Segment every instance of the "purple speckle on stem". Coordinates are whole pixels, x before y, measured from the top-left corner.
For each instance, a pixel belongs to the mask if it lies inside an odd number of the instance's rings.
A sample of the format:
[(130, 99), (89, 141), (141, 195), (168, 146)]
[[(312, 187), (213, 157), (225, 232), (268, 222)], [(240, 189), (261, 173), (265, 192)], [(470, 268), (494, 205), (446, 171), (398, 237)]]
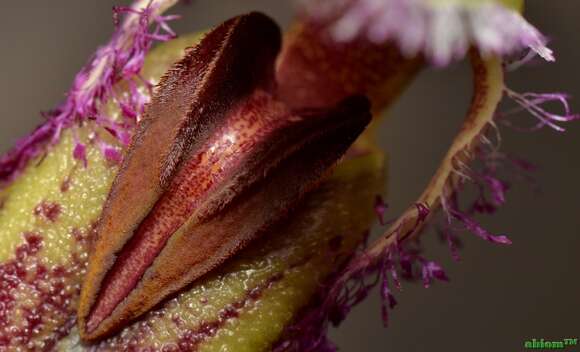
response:
[(217, 319), (201, 322), (196, 328), (187, 330), (181, 334), (177, 344), (182, 350), (193, 351), (197, 350), (200, 344), (205, 340), (214, 336), (220, 332), (227, 322), (233, 319), (238, 318), (242, 310), (260, 298), (265, 290), (269, 288), (283, 278), (283, 274), (276, 274), (269, 278), (262, 283), (247, 291), (244, 297), (239, 300), (232, 303), (222, 309), (218, 314)]
[(71, 184), (72, 181), (70, 176), (68, 177), (67, 177), (61, 182), (60, 189), (61, 192), (64, 193), (68, 192), (70, 190)]
[[(73, 302), (80, 289), (79, 284), (65, 284), (65, 282), (75, 282), (85, 263), (78, 260), (78, 252), (74, 252), (65, 266), (49, 266), (40, 255), (44, 244), (43, 237), (35, 232), (26, 232), (22, 234), (24, 242), (15, 248), (13, 258), (0, 263), (0, 326), (0, 349), (7, 350), (51, 350), (59, 339), (69, 334), (74, 324), (74, 313), (76, 308)], [(23, 301), (21, 295), (24, 291), (36, 298)], [(75, 249), (81, 252), (85, 250), (79, 246)]]
[(430, 213), (430, 210), (428, 206), (422, 203), (416, 203), (415, 206), (417, 210), (418, 214), (417, 221), (419, 223), (425, 222)]
[(53, 202), (43, 201), (35, 207), (33, 212), (35, 216), (40, 217), (54, 223), (56, 222), (61, 213), (61, 208), (60, 204)]

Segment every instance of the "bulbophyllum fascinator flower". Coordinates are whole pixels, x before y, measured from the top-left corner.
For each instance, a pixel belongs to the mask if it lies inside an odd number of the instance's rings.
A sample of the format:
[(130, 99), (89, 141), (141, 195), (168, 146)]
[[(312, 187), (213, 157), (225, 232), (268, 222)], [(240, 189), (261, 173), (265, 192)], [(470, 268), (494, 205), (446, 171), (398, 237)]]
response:
[[(511, 244), (507, 235), (490, 232), (478, 223), (476, 215), (495, 212), (505, 201), (509, 183), (497, 173), (501, 166), (524, 174), (533, 168), (529, 163), (499, 151), (495, 142), (501, 125), (530, 131), (546, 127), (562, 132), (564, 123), (579, 118), (570, 111), (565, 93), (517, 93), (504, 84), (505, 72), (535, 56), (555, 61), (544, 36), (522, 16), (523, 0), (299, 0), (297, 20), (285, 34), (269, 16), (254, 12), (237, 16), (203, 33), (176, 35), (169, 26), (178, 16), (165, 14), (177, 0), (136, 0), (131, 6), (114, 8), (115, 31), (109, 42), (97, 50), (74, 80), (65, 100), (46, 116), (45, 121), (0, 158), (0, 274), (0, 350), (111, 351), (336, 351), (326, 334), (329, 326), (341, 324), (351, 309), (378, 286), (383, 302), (381, 311), (385, 324), (395, 303), (395, 292), (406, 279), (420, 279), (426, 287), (447, 277), (442, 267), (411, 244), (436, 217), (442, 219), (441, 233), (457, 259), (458, 231), (467, 231), (497, 246)], [(401, 214), (391, 214), (383, 198), (386, 159), (374, 136), (382, 114), (426, 66), (448, 66), (466, 57), (472, 64), (474, 96), (461, 128), (422, 194)], [(515, 125), (510, 116), (519, 110), (527, 110), (533, 119), (529, 127)], [(549, 102), (561, 103), (565, 113), (557, 114), (543, 108)], [(501, 99), (511, 99), (516, 107), (508, 112), (498, 109)], [(463, 199), (461, 190), (475, 185), (476, 199)], [(368, 238), (369, 229), (376, 223), (383, 231), (377, 238)]]

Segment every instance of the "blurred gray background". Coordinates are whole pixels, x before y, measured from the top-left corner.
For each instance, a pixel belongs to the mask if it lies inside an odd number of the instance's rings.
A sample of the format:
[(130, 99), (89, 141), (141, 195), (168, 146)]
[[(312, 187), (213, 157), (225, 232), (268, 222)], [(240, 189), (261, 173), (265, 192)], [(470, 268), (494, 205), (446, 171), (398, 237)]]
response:
[[(508, 247), (493, 246), (465, 233), (463, 237), (465, 244), (460, 263), (452, 262), (446, 246), (438, 243), (433, 232), (426, 236), (427, 255), (443, 264), (451, 279), (451, 283), (438, 283), (429, 289), (413, 284), (404, 284), (404, 291), (396, 296), (400, 304), (392, 313), (390, 328), (382, 329), (377, 297), (370, 299), (358, 307), (343, 325), (331, 334), (343, 351), (521, 351), (525, 340), (532, 338), (556, 339), (580, 336), (580, 269), (580, 204), (580, 122), (569, 125), (565, 135), (547, 129), (530, 135), (503, 130), (503, 150), (527, 157), (541, 166), (537, 176), (543, 187), (543, 193), (537, 196), (525, 185), (518, 185), (510, 192), (507, 205), (493, 219), (481, 219), (490, 230), (508, 233), (515, 243)], [(96, 47), (106, 41), (112, 30), (111, 5), (128, 3), (120, 0), (54, 0), (50, 1), (1, 1), (0, 6), (0, 73), (2, 80), (0, 87), (0, 151), (6, 151), (17, 139), (40, 122), (39, 111), (53, 108), (63, 97), (76, 73)], [(382, 131), (382, 143), (391, 155), (391, 177), (388, 200), (395, 215), (420, 193), (445, 151), (468, 105), (471, 91), (467, 66), (460, 64), (449, 69), (425, 71), (395, 106)], [(550, 45), (557, 53), (558, 63), (537, 65), (509, 74), (509, 86), (516, 90), (545, 92), (564, 91), (580, 98), (580, 44), (578, 40), (580, 0), (529, 0), (526, 17), (552, 39)], [(173, 25), (179, 33), (206, 28), (234, 15), (251, 10), (260, 10), (273, 16), (283, 25), (287, 25), (294, 11), (290, 1), (252, 0), (205, 0), (177, 8), (184, 18)], [(572, 100), (573, 107), (580, 112), (580, 102)]]

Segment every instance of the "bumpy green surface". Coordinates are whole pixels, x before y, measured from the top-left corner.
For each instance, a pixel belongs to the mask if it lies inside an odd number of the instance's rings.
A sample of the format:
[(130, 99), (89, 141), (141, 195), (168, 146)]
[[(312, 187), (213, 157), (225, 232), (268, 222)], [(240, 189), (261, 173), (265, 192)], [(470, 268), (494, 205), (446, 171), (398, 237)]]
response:
[[(61, 143), (50, 151), (46, 157), (31, 164), (25, 172), (8, 188), (2, 191), (1, 195), (4, 200), (4, 206), (0, 212), (0, 266), (2, 281), (0, 294), (3, 304), (0, 308), (0, 314), (7, 319), (0, 319), (0, 338), (6, 339), (5, 344), (12, 350), (29, 350), (42, 349), (47, 345), (51, 345), (58, 336), (66, 333), (72, 323), (82, 276), (87, 257), (87, 240), (92, 225), (98, 216), (107, 193), (115, 170), (104, 163), (99, 151), (93, 148), (88, 151), (89, 169), (79, 167), (72, 157), (72, 135), (68, 130), (62, 138)], [(41, 239), (39, 250), (30, 250), (31, 246), (25, 239), (31, 237)]]
[[(0, 190), (0, 274), (3, 280), (0, 290), (0, 347), (4, 345), (15, 350), (41, 349), (51, 345), (71, 328), (76, 306), (92, 228), (99, 215), (117, 168), (107, 163), (89, 136), (96, 132), (104, 139), (108, 139), (107, 132), (89, 124), (82, 128), (76, 127), (65, 131), (57, 145), (47, 148), (47, 154), (31, 162), (17, 180)], [(157, 80), (173, 62), (180, 58), (185, 47), (193, 45), (198, 41), (200, 35), (190, 35), (164, 45), (149, 55), (143, 73), (146, 78)], [(87, 146), (88, 168), (73, 158), (73, 134), (77, 135)], [(107, 111), (115, 117), (120, 112), (111, 103)]]
[[(117, 350), (129, 347), (188, 348), (206, 351), (265, 351), (277, 340), (282, 329), (305, 304), (321, 282), (357, 244), (373, 219), (372, 204), (375, 194), (381, 193), (383, 182), (383, 154), (375, 151), (342, 163), (314, 194), (286, 221), (214, 273), (195, 284), (116, 336), (93, 347), (103, 350)], [(0, 319), (0, 344), (6, 344), (12, 350), (40, 350), (53, 346), (63, 351), (84, 349), (74, 328), (74, 318), (83, 271), (88, 257), (93, 226), (98, 217), (117, 169), (105, 161), (95, 145), (91, 143), (90, 134), (96, 132), (91, 125), (65, 131), (59, 143), (48, 149), (44, 157), (31, 163), (20, 177), (8, 187), (0, 191), (0, 265), (3, 275), (14, 275), (14, 285), (0, 287), (0, 293), (10, 304), (0, 309), (6, 320)], [(185, 47), (193, 45), (200, 36), (192, 35), (165, 44), (149, 54), (143, 76), (155, 80), (181, 56)], [(88, 145), (88, 169), (72, 158), (73, 131)], [(115, 107), (110, 105), (109, 114), (119, 114)], [(107, 132), (96, 129), (104, 137)]]
[(102, 343), (97, 347), (104, 350), (129, 345), (134, 338), (138, 348), (151, 347), (158, 349), (170, 346), (186, 346), (203, 351), (267, 351), (299, 309), (306, 304), (309, 298), (318, 288), (323, 279), (338, 266), (360, 241), (373, 218), (373, 197), (381, 190), (383, 182), (383, 158), (379, 152), (342, 163), (336, 171), (291, 217), (271, 231), (267, 236), (237, 256), (217, 272), (196, 283), (190, 288), (124, 331), (118, 336)]

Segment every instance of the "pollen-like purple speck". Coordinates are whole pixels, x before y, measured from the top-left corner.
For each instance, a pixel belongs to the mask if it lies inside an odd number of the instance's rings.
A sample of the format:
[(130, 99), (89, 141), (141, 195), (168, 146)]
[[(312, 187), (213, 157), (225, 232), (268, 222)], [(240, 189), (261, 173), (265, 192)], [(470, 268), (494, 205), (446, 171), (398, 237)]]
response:
[(37, 205), (34, 209), (34, 216), (41, 217), (51, 222), (56, 222), (61, 213), (61, 208), (60, 204), (52, 202), (43, 201)]
[(70, 177), (66, 177), (62, 182), (60, 186), (60, 189), (61, 193), (65, 193), (69, 191), (71, 186), (71, 179)]
[(177, 327), (181, 327), (183, 326), (185, 322), (178, 314), (174, 314), (173, 316), (172, 314), (171, 320)]

